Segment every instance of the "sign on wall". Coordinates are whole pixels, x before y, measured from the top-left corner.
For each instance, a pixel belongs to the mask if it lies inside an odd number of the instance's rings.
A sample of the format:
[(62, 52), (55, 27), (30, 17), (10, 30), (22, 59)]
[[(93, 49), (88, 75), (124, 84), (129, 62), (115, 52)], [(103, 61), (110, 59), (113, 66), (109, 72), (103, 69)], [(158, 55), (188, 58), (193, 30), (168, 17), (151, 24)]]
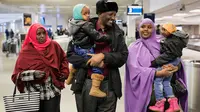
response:
[(128, 6), (127, 9), (127, 15), (142, 15), (143, 14), (143, 10), (142, 6)]
[(24, 26), (31, 26), (32, 22), (32, 19), (31, 14), (25, 14), (23, 15), (24, 17)]

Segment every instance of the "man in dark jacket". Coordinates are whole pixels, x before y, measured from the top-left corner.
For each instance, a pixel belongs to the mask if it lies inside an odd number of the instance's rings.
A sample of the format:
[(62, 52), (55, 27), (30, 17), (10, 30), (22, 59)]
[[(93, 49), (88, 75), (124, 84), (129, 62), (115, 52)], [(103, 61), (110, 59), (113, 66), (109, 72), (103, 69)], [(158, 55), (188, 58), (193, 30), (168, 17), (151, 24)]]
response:
[[(108, 41), (112, 39), (111, 38), (105, 35), (103, 35), (97, 31), (95, 29), (94, 25), (90, 22), (88, 22), (89, 18), (90, 11), (88, 7), (84, 4), (78, 4), (74, 6), (73, 11), (73, 18), (70, 22), (69, 20), (69, 32), (73, 37), (72, 41), (73, 39), (74, 49), (75, 53), (87, 59), (91, 57), (87, 55), (90, 54), (94, 54), (94, 42), (110, 42)], [(101, 80), (102, 82), (104, 78), (103, 73), (103, 69), (98, 67), (92, 67), (92, 77), (91, 75), (92, 81), (92, 86), (91, 90), (89, 94), (92, 96), (97, 97), (106, 97), (106, 93), (102, 92), (99, 88), (101, 84)], [(66, 84), (71, 84), (73, 77), (74, 73), (78, 67), (78, 65), (75, 65), (71, 66), (70, 64), (69, 68), (70, 72), (68, 79), (66, 80)]]
[[(78, 112), (115, 112), (116, 108), (117, 98), (120, 98), (122, 95), (122, 88), (120, 75), (119, 70), (118, 68), (124, 65), (126, 62), (128, 55), (128, 50), (124, 40), (123, 33), (121, 29), (114, 22), (116, 14), (118, 10), (118, 7), (116, 2), (106, 2), (102, 0), (97, 2), (96, 7), (96, 11), (98, 15), (99, 18), (89, 20), (95, 25), (96, 30), (101, 33), (109, 35), (112, 41), (110, 44), (105, 42), (95, 42), (96, 45), (95, 50), (95, 54), (91, 55), (92, 56), (89, 60), (82, 57), (76, 54), (73, 49), (73, 45), (71, 41), (69, 44), (67, 55), (67, 57), (70, 63), (77, 65), (78, 65), (82, 66), (77, 70), (76, 75), (75, 83), (80, 82), (77, 80), (81, 77), (86, 77), (86, 81), (85, 79), (83, 87), (78, 93), (78, 91), (74, 91), (76, 100), (77, 108)], [(103, 67), (104, 71), (103, 72), (104, 78), (104, 82), (103, 80), (100, 89), (101, 87), (101, 90), (107, 93), (107, 97), (103, 98), (98, 98), (90, 96), (89, 93), (90, 89), (92, 85), (91, 76), (91, 67), (89, 66)], [(86, 68), (87, 72), (86, 73), (82, 72), (79, 71)], [(104, 62), (103, 66), (99, 63)], [(88, 63), (89, 67), (85, 65)], [(73, 83), (72, 86), (73, 88)]]

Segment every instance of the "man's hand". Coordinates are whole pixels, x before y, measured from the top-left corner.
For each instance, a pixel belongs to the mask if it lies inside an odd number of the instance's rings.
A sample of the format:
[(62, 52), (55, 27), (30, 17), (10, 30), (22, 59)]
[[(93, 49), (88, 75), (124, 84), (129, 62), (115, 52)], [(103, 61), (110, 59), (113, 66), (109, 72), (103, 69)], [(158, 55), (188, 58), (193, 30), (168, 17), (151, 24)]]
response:
[(96, 67), (103, 68), (104, 68), (104, 61), (101, 61), (99, 65)]
[(101, 63), (104, 58), (104, 54), (102, 53), (98, 53), (100, 54), (87, 54), (92, 57), (88, 60), (87, 65), (89, 64), (91, 66), (97, 66)]

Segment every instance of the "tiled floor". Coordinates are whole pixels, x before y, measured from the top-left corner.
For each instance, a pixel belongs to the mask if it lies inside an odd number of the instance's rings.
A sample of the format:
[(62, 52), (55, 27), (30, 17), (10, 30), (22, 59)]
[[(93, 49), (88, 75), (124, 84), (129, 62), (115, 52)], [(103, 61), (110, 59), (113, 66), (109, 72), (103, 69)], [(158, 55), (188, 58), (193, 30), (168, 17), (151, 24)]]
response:
[[(11, 56), (8, 58), (6, 58), (5, 54), (1, 53), (0, 54), (0, 112), (4, 112), (4, 106), (2, 97), (5, 95), (11, 95), (13, 91), (14, 86), (11, 80), (11, 75), (13, 71), (13, 69), (15, 65), (16, 57), (15, 55)], [(62, 92), (61, 110), (61, 112), (76, 112), (76, 107), (74, 99), (74, 96), (73, 96), (69, 86), (67, 86)], [(183, 53), (183, 59), (200, 59), (200, 52), (190, 51), (192, 50), (185, 49)], [(123, 97), (118, 101), (117, 108), (117, 112), (124, 112), (124, 99)], [(122, 81), (124, 81), (124, 67), (122, 67), (120, 71), (122, 76)]]

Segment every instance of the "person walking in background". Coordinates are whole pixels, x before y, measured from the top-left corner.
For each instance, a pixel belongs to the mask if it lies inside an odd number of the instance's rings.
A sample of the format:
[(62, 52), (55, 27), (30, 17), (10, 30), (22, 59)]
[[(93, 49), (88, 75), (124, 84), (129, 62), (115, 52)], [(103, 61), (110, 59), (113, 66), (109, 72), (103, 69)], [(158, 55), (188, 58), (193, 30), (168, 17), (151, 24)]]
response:
[[(122, 94), (121, 88), (122, 90), (121, 80), (119, 70), (120, 67), (124, 65), (127, 59), (128, 53), (127, 46), (123, 36), (123, 32), (115, 22), (116, 14), (118, 11), (118, 6), (116, 2), (106, 2), (103, 0), (101, 0), (96, 3), (96, 12), (99, 18), (93, 18), (89, 20), (95, 25), (95, 29), (99, 32), (103, 34), (108, 34), (112, 40), (112, 43), (104, 42), (95, 42), (96, 46), (94, 49), (95, 53), (96, 54), (92, 54), (90, 59), (87, 59), (79, 55), (78, 56), (74, 50), (73, 40), (69, 44), (67, 53), (67, 57), (70, 63), (74, 65), (80, 65), (75, 74), (74, 81), (71, 88), (74, 91), (77, 107), (78, 112), (116, 112), (117, 98), (121, 98)], [(103, 98), (99, 98), (91, 96), (89, 94), (91, 88), (95, 83), (92, 82), (92, 67), (96, 67), (103, 68), (103, 74), (104, 78), (100, 86), (100, 90), (101, 90), (107, 93), (107, 96)], [(84, 77), (83, 81), (81, 77)], [(74, 85), (79, 85), (75, 87)], [(77, 87), (79, 87), (78, 91)]]
[(47, 32), (48, 32), (48, 36), (53, 40), (53, 33), (50, 28), (49, 28)]
[(9, 33), (11, 34), (9, 34), (11, 39), (12, 38), (14, 37), (14, 33), (12, 29), (11, 29)]
[[(16, 79), (19, 74), (19, 77), (17, 85), (18, 89), (21, 93), (30, 91), (28, 92), (39, 91), (40, 93), (40, 108), (39, 112), (60, 112), (60, 108), (61, 90), (65, 87), (64, 84), (65, 79), (67, 78), (69, 73), (68, 66), (68, 62), (66, 56), (66, 55), (58, 43), (49, 39), (47, 32), (43, 26), (37, 23), (32, 25), (31, 25), (22, 47), (22, 49), (16, 62), (15, 68), (12, 76), (12, 80), (15, 84)], [(29, 85), (31, 86), (26, 86)]]
[(6, 36), (6, 40), (8, 40), (10, 35), (8, 29), (6, 29), (5, 32)]
[(159, 35), (160, 35), (160, 25), (159, 23), (156, 27), (156, 34)]
[[(151, 62), (160, 55), (160, 40), (158, 40), (156, 33), (156, 29), (152, 20), (148, 19), (143, 19), (139, 25), (138, 29), (139, 31), (140, 39), (130, 45), (128, 49), (129, 53), (129, 54), (126, 66), (125, 87), (125, 112), (151, 112), (148, 107), (155, 104), (154, 87), (153, 88), (154, 79), (157, 77), (163, 78), (167, 77), (172, 76), (172, 75), (171, 71), (175, 71), (178, 67), (171, 65), (169, 65), (160, 70), (155, 69), (157, 68), (152, 67), (152, 63)], [(175, 79), (180, 81), (184, 83), (183, 86), (186, 87), (186, 76), (184, 72), (184, 68), (180, 65), (179, 70), (173, 75), (172, 79), (176, 80)], [(179, 98), (179, 102), (184, 112), (188, 112), (188, 104), (187, 100), (188, 96), (187, 92), (179, 94), (179, 95), (175, 97)], [(162, 102), (158, 105), (160, 106), (164, 106), (166, 102)], [(160, 111), (164, 112), (164, 110)]]
[[(90, 16), (90, 11), (89, 7), (84, 4), (78, 4), (74, 6), (73, 13), (73, 18), (70, 22), (69, 20), (69, 29), (70, 35), (73, 35), (73, 39), (72, 39), (74, 46), (74, 50), (76, 53), (77, 54), (84, 57), (85, 58), (89, 59), (91, 57), (87, 54), (94, 54), (94, 42), (110, 42), (108, 41), (112, 39), (111, 38), (107, 36), (109, 35), (102, 34), (95, 30), (93, 23), (89, 22)], [(106, 93), (105, 93), (99, 89), (101, 82), (104, 78), (103, 74), (103, 70), (102, 68), (94, 67), (92, 68), (92, 72), (93, 72), (91, 76), (92, 82), (93, 84), (89, 94), (92, 96), (99, 97), (106, 97)], [(76, 66), (79, 66), (77, 65), (72, 65), (74, 66), (70, 66), (70, 74), (67, 80), (66, 81), (67, 84), (71, 84), (73, 77), (73, 75), (76, 70)]]

